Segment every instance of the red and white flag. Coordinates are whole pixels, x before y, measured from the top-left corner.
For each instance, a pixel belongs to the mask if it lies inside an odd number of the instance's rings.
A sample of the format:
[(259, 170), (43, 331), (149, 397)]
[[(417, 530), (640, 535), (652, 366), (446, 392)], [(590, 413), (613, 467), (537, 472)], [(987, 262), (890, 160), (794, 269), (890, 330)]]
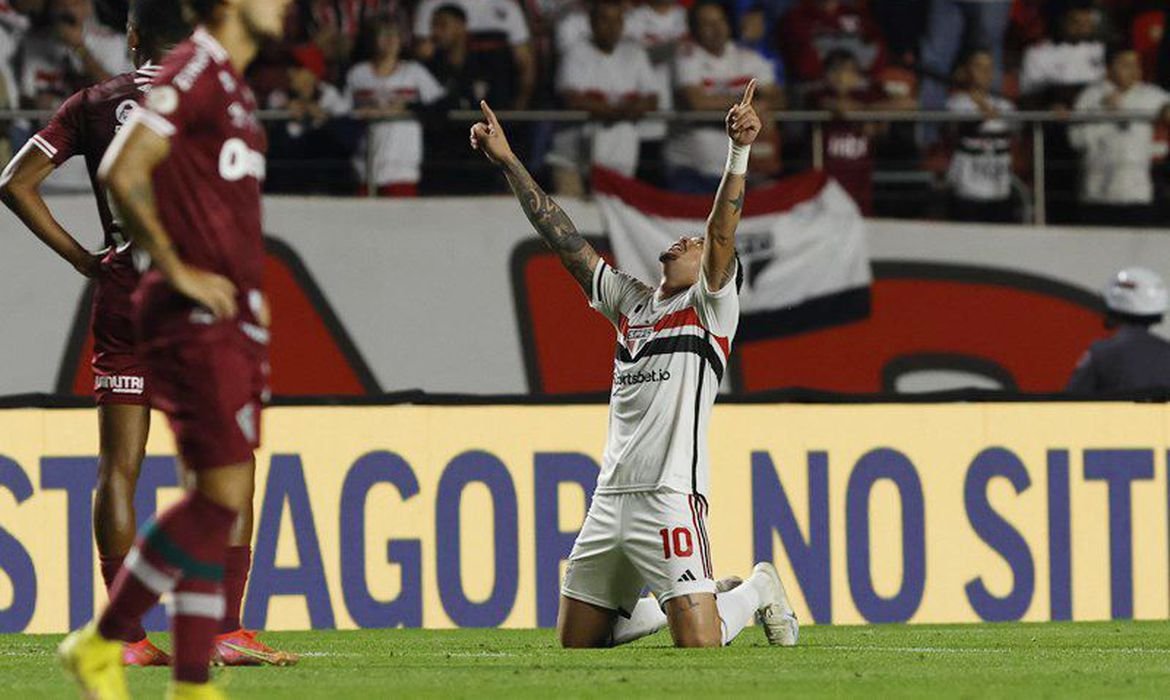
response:
[[(742, 317), (738, 338), (744, 340), (781, 336), (867, 317), (869, 313), (871, 274), (866, 243), (865, 222), (854, 202), (838, 183), (820, 172), (808, 172), (748, 192), (736, 240), (746, 279), (741, 296)], [(703, 235), (713, 196), (679, 194), (661, 190), (611, 171), (594, 170), (594, 191), (618, 266), (653, 287), (660, 276), (659, 253), (682, 235)]]

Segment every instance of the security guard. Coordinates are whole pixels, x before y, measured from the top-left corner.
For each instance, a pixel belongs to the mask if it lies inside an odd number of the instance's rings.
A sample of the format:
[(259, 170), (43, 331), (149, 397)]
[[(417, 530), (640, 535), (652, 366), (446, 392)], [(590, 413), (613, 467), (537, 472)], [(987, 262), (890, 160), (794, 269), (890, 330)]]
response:
[(1115, 393), (1163, 388), (1170, 389), (1170, 343), (1150, 331), (1150, 327), (1161, 322), (1169, 303), (1167, 287), (1160, 276), (1147, 268), (1129, 267), (1118, 272), (1103, 291), (1106, 312), (1105, 327), (1119, 329), (1112, 337), (1093, 343), (1080, 360), (1067, 386), (1067, 392), (1082, 395)]

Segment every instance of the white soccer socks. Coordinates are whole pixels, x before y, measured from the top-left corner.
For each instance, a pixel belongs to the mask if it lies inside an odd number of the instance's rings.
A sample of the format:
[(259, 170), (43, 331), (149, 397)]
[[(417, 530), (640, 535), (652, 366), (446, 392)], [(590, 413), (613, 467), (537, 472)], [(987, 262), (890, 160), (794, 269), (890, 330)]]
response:
[(740, 585), (725, 593), (720, 593), (716, 600), (718, 612), (721, 621), (722, 643), (725, 647), (747, 626), (751, 623), (762, 602), (766, 584), (759, 574), (754, 573)]
[(667, 616), (653, 597), (644, 597), (639, 600), (628, 619), (619, 616), (614, 624), (611, 645), (616, 646), (628, 643), (655, 633), (668, 626)]

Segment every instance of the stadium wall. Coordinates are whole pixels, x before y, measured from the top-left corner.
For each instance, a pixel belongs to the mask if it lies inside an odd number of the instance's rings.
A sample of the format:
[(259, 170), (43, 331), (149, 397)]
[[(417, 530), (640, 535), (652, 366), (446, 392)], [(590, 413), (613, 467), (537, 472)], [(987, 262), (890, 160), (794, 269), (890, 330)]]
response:
[[(716, 572), (744, 574), (757, 559), (776, 560), (802, 619), (823, 623), (1165, 619), (1170, 612), (1170, 483), (1167, 479), (1170, 407), (1153, 404), (730, 405), (717, 406), (711, 428), (713, 460), (710, 529)], [(554, 622), (560, 572), (586, 508), (604, 439), (606, 408), (598, 405), (416, 406), (271, 408), (264, 417), (264, 448), (258, 456), (257, 526), (253, 572), (245, 607), (245, 625), (272, 629), (380, 627), (547, 626)], [(104, 596), (94, 562), (90, 523), (96, 464), (96, 422), (90, 409), (9, 409), (0, 417), (0, 632), (59, 632), (84, 622)], [(141, 519), (177, 497), (170, 431), (154, 430), (136, 506)], [(164, 624), (157, 609), (148, 621), (153, 628)]]
[[(534, 305), (552, 298), (562, 310), (589, 315), (569, 281), (556, 270), (530, 276), (516, 265), (519, 252), (531, 249), (532, 233), (514, 201), (506, 197), (400, 201), (271, 197), (265, 202), (272, 278), (279, 284), (274, 304), (276, 352), (272, 366), (278, 395), (367, 394), (403, 390), (487, 394), (605, 392), (612, 332), (597, 320), (581, 332), (603, 351), (584, 378), (555, 365), (542, 366), (542, 357), (560, 355), (556, 322), (541, 324), (541, 307), (521, 304), (529, 280), (542, 294), (527, 294)], [(1104, 332), (1092, 315), (1096, 291), (1114, 270), (1128, 264), (1151, 264), (1170, 275), (1170, 238), (1137, 231), (976, 225), (869, 220), (868, 245), (875, 271), (874, 318), (844, 334), (812, 333), (775, 342), (739, 343), (741, 363), (728, 377), (746, 392), (793, 385), (840, 391), (880, 392), (882, 370), (916, 362), (926, 368), (980, 346), (978, 356), (961, 358), (960, 367), (994, 364), (1021, 390), (1058, 391), (1087, 342)], [(6, 360), (0, 364), (0, 395), (31, 392), (87, 394), (84, 282), (23, 229), (14, 217), (0, 217), (5, 253), (0, 260), (0, 318)], [(931, 352), (921, 358), (908, 346), (856, 379), (844, 379), (863, 364), (847, 357), (842, 368), (801, 367), (798, 358), (825, 357), (825, 348), (853, 347), (865, 359), (887, 353), (911, 332)], [(50, 204), (69, 229), (98, 246), (91, 197), (55, 197)], [(591, 203), (569, 200), (564, 205), (584, 233), (605, 240), (598, 209)], [(299, 339), (293, 352), (278, 341), (291, 335)], [(928, 376), (918, 389), (943, 388)]]

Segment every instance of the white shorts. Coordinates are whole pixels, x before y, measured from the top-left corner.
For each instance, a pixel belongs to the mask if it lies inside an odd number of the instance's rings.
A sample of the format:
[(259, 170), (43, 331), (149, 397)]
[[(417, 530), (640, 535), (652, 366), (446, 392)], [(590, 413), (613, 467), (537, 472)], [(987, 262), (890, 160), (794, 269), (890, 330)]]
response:
[(678, 596), (697, 593), (715, 593), (706, 524), (707, 500), (701, 496), (662, 490), (653, 492), (596, 494), (570, 556), (568, 568), (562, 587), (563, 596), (629, 615), (647, 585), (661, 605)]

